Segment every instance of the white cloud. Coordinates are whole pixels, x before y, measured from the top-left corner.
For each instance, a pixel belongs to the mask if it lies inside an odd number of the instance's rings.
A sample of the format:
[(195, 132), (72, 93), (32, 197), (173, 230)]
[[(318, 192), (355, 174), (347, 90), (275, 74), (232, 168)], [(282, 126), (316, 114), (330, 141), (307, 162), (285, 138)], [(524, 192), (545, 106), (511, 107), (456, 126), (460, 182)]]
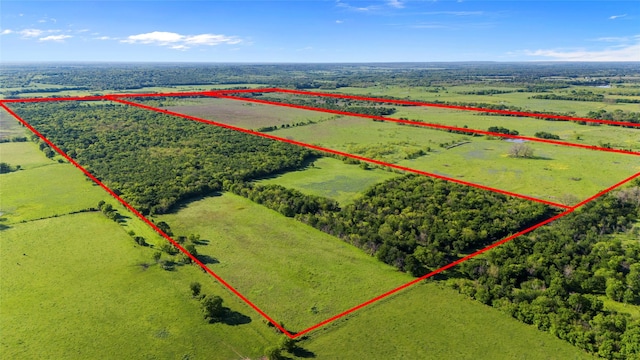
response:
[(388, 0), (387, 3), (387, 5), (395, 8), (404, 8), (404, 5), (401, 1), (397, 0)]
[(114, 38), (107, 36), (103, 36), (94, 38), (96, 40), (116, 40), (116, 38)]
[(614, 20), (618, 18), (626, 17), (627, 15), (628, 14), (624, 14), (622, 15), (614, 15), (609, 17), (610, 20)]
[(10, 29), (5, 29), (1, 31), (0, 34), (1, 35), (7, 35), (12, 33), (14, 32)]
[(152, 44), (162, 46), (167, 46), (173, 49), (180, 50), (185, 50), (194, 46), (213, 46), (223, 44), (237, 44), (243, 41), (237, 38), (224, 35), (212, 34), (186, 35), (170, 32), (165, 32), (155, 31), (148, 33), (128, 36), (127, 38), (121, 41), (125, 43), (136, 44)]
[(73, 37), (69, 35), (51, 35), (39, 39), (39, 41), (49, 41), (62, 42), (66, 39)]
[(37, 29), (26, 29), (19, 31), (19, 34), (27, 38), (32, 37), (36, 37), (41, 36), (44, 32), (44, 31)]
[(335, 23), (337, 24), (341, 24), (345, 22), (342, 20), (336, 20)]
[(542, 57), (559, 61), (640, 61), (640, 42), (632, 45), (625, 45), (625, 46), (592, 51), (586, 50), (559, 50), (541, 49), (533, 51), (529, 50), (525, 50), (526, 55), (534, 57)]

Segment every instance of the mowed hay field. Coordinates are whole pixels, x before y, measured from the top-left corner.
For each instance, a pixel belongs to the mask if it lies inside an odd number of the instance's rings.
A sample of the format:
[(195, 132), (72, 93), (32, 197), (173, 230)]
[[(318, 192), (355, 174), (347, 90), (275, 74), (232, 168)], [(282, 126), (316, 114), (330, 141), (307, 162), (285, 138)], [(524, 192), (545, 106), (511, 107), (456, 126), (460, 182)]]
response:
[[(430, 129), (349, 117), (342, 117), (333, 121), (274, 131), (274, 135), (351, 153), (461, 180), (557, 202), (576, 203), (640, 171), (639, 156), (620, 154), (532, 142), (525, 143), (534, 150), (534, 158), (515, 158), (508, 156), (514, 143), (505, 140), (471, 136)], [(409, 160), (407, 155), (420, 149), (427, 154)], [(447, 149), (439, 144), (461, 144)]]
[(236, 100), (212, 98), (207, 98), (189, 99), (171, 98), (169, 106), (164, 106), (164, 108), (175, 112), (218, 122), (243, 128), (256, 130), (263, 127), (278, 126), (286, 124), (292, 125), (297, 123), (316, 122), (320, 122), (336, 117), (333, 115), (324, 113), (266, 105), (252, 103)]
[(361, 193), (377, 183), (381, 182), (399, 175), (392, 172), (377, 168), (366, 170), (357, 165), (345, 163), (335, 158), (325, 157), (316, 160), (306, 169), (286, 173), (279, 176), (258, 181), (259, 184), (274, 184), (295, 189), (305, 194), (326, 197), (337, 201), (342, 205), (350, 204), (361, 195)]

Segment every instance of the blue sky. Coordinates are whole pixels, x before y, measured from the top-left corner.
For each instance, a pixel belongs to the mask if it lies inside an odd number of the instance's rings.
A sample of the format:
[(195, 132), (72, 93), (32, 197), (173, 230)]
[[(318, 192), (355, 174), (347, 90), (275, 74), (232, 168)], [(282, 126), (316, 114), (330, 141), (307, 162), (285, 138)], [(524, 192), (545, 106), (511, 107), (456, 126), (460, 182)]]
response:
[(0, 62), (35, 61), (279, 62), (358, 62), (509, 61), (554, 60), (573, 61), (640, 61), (640, 4), (636, 1), (453, 1), (399, 0), (377, 1), (341, 0), (249, 1), (53, 1), (3, 0), (0, 6)]

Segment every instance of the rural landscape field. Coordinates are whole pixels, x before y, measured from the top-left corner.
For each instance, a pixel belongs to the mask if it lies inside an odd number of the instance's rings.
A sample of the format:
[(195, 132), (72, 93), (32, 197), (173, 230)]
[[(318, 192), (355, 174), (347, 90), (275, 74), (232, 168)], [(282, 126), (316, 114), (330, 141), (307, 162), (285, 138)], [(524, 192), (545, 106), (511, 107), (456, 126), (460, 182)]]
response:
[[(97, 68), (89, 65), (64, 71), (46, 66), (7, 66), (2, 76), (0, 224), (2, 277), (0, 289), (1, 351), (5, 358), (180, 358), (184, 359), (393, 358), (581, 359), (586, 358), (631, 359), (640, 357), (640, 154), (639, 67), (615, 68), (626, 76), (594, 75), (599, 70), (558, 64), (545, 69), (523, 64), (514, 70), (523, 80), (503, 81), (482, 75), (490, 68), (499, 73), (499, 65), (451, 65), (446, 77), (415, 64), (401, 76), (390, 77), (384, 69), (311, 64), (306, 80), (289, 82), (287, 66), (258, 68), (255, 77), (231, 84), (222, 74), (205, 85), (180, 84), (165, 69), (143, 64), (132, 68)], [(141, 71), (155, 74), (158, 85), (130, 89), (113, 85)], [(70, 90), (77, 78), (88, 76), (109, 78), (110, 85)], [(192, 76), (208, 71), (205, 65), (175, 70)], [(560, 71), (570, 75), (550, 81), (547, 74)], [(431, 76), (430, 85), (407, 85)], [(521, 112), (519, 116), (490, 110)]]

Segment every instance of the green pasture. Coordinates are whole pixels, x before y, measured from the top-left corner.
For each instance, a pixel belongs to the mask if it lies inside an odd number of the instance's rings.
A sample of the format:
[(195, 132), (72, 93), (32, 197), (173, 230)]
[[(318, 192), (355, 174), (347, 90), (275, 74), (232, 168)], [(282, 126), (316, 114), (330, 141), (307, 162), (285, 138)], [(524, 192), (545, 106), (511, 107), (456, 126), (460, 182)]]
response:
[(1, 184), (0, 189), (0, 211), (8, 219), (8, 223), (13, 223), (64, 214), (89, 208), (95, 207), (99, 201), (110, 198), (108, 194), (88, 180), (82, 173), (69, 164), (51, 163), (53, 164), (28, 170), (24, 170), (0, 175)]
[(560, 140), (579, 144), (599, 146), (607, 144), (616, 149), (629, 149), (640, 152), (640, 129), (606, 126), (581, 125), (575, 122), (563, 121), (548, 121), (525, 117), (491, 116), (481, 115), (476, 112), (443, 109), (424, 107), (397, 107), (397, 112), (390, 117), (397, 118), (407, 118), (411, 120), (421, 120), (430, 123), (461, 127), (466, 126), (473, 129), (485, 130), (493, 126), (499, 126), (518, 131), (520, 135), (532, 137), (538, 132), (543, 131), (560, 136)]
[[(382, 85), (371, 87), (345, 87), (330, 91), (345, 94), (380, 97), (389, 96), (399, 98), (430, 102), (435, 101), (475, 103), (485, 103), (520, 107), (524, 109), (545, 112), (575, 112), (577, 117), (585, 115), (590, 111), (604, 110), (611, 111), (618, 109), (627, 111), (638, 112), (640, 108), (640, 104), (613, 104), (602, 102), (573, 101), (559, 100), (529, 99), (529, 97), (540, 93), (518, 92), (489, 95), (469, 95), (459, 93), (464, 91), (486, 89), (497, 89), (510, 90), (515, 88), (509, 87), (501, 87), (492, 85), (480, 86), (454, 86), (442, 85), (447, 89), (436, 92), (431, 92), (432, 88), (415, 87), (387, 86)], [(593, 91), (596, 88), (588, 88)]]
[(454, 291), (430, 282), (417, 285), (378, 303), (357, 312), (345, 319), (311, 334), (311, 338), (305, 348), (327, 359), (526, 359), (593, 359), (588, 354), (553, 336), (501, 313), (497, 310), (473, 301)]
[(299, 331), (411, 280), (410, 276), (382, 263), (355, 247), (311, 227), (235, 195), (226, 193), (217, 197), (211, 197), (191, 203), (177, 213), (158, 217), (172, 226), (174, 234), (198, 233), (209, 244), (197, 247), (199, 253), (211, 259), (207, 266), (218, 274), (276, 320), (281, 321), (292, 331)]
[(362, 192), (377, 183), (381, 182), (397, 175), (391, 172), (380, 169), (363, 170), (359, 165), (347, 164), (340, 160), (333, 158), (325, 157), (316, 160), (312, 165), (303, 170), (290, 172), (271, 178), (258, 181), (259, 184), (275, 184), (298, 190), (305, 194), (325, 197), (333, 199), (344, 205), (351, 203), (360, 196)]
[[(534, 151), (534, 159), (514, 158), (507, 156), (514, 143), (503, 140), (455, 134), (444, 131), (379, 122), (363, 119), (344, 117), (333, 121), (303, 127), (277, 130), (274, 135), (361, 155), (448, 177), (557, 202), (573, 204), (610, 186), (640, 171), (640, 163), (637, 156), (582, 149), (540, 143), (526, 142)], [(407, 159), (407, 154), (420, 149), (428, 153), (413, 159)], [(440, 147), (441, 143), (457, 143), (462, 145), (447, 149)]]
[(20, 165), (22, 169), (30, 169), (42, 166), (54, 165), (58, 163), (51, 159), (46, 158), (35, 143), (31, 142), (7, 142), (5, 143), (0, 143), (0, 161), (7, 163), (14, 167)]
[[(263, 353), (264, 348), (277, 342), (276, 334), (264, 324), (256, 314), (213, 281), (211, 277), (192, 266), (184, 266), (173, 272), (163, 270), (151, 260), (152, 249), (137, 247), (129, 236), (117, 225), (99, 213), (84, 213), (14, 225), (10, 228), (2, 231), (0, 310), (3, 319), (0, 323), (0, 347), (3, 359), (215, 359), (256, 358)], [(203, 293), (221, 295), (226, 306), (246, 317), (246, 325), (207, 324), (202, 318), (199, 303), (191, 298), (189, 284), (193, 281), (201, 282)]]

